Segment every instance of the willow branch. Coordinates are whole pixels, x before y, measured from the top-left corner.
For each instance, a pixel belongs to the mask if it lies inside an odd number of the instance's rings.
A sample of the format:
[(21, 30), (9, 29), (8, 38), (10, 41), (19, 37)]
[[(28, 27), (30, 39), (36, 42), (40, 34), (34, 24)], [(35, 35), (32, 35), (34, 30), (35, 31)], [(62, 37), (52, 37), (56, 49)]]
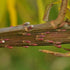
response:
[[(51, 21), (47, 23), (34, 25), (30, 25), (24, 26), (26, 25), (21, 25), (14, 27), (1, 28), (0, 31), (0, 47), (5, 47), (10, 45), (11, 46), (24, 46), (31, 45), (29, 46), (33, 45), (31, 46), (37, 46), (38, 44), (38, 46), (42, 45), (40, 46), (45, 45), (54, 45), (59, 42), (63, 44), (65, 44), (70, 43), (70, 27), (68, 23), (63, 21), (66, 11), (67, 5), (67, 0), (62, 0), (61, 10), (60, 11), (59, 15), (56, 20)], [(60, 27), (61, 27), (65, 30), (60, 29), (56, 29), (56, 26), (57, 28), (59, 24), (61, 24)]]
[[(60, 29), (55, 29), (57, 30), (53, 29), (41, 29), (43, 30), (39, 29), (35, 29), (38, 28), (39, 25), (37, 26), (38, 25), (34, 26), (34, 28), (28, 31), (26, 31), (26, 28), (28, 27), (25, 27), (22, 25), (19, 26), (6, 28), (0, 29), (0, 43), (1, 41), (0, 46), (3, 47), (4, 47), (8, 45), (13, 46), (22, 46), (31, 45), (29, 46), (33, 45), (31, 46), (35, 45), (33, 46), (39, 45), (37, 46), (51, 45), (56, 45), (54, 44), (59, 42), (63, 44), (67, 44), (70, 43), (70, 30)], [(4, 43), (2, 43), (3, 40)], [(40, 27), (42, 27), (41, 25)]]
[(65, 15), (66, 13), (68, 0), (62, 0), (61, 8), (59, 14), (57, 18), (57, 19), (53, 22), (57, 25), (61, 24), (64, 20)]
[(49, 18), (50, 11), (53, 5), (54, 4), (50, 4), (50, 6), (49, 4), (45, 11), (45, 13), (43, 19), (44, 21), (48, 22)]
[(63, 53), (55, 52), (47, 50), (40, 50), (40, 52), (51, 54), (55, 56), (64, 57), (70, 57), (70, 53)]

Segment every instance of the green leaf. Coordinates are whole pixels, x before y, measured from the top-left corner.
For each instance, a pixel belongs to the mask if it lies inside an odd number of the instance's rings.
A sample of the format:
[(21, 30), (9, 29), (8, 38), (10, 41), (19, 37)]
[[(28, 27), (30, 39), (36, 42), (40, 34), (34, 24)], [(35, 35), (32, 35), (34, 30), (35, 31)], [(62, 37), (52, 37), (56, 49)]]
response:
[(2, 23), (4, 23), (4, 19), (3, 18), (5, 17), (6, 7), (6, 0), (0, 0), (0, 27), (6, 26)]
[(49, 21), (54, 20), (57, 18), (58, 14), (58, 9), (57, 5), (53, 5), (50, 11), (49, 16)]
[(32, 2), (28, 0), (25, 0), (21, 1), (23, 0), (19, 0), (17, 1), (18, 13), (19, 15), (23, 22), (23, 23), (26, 22), (31, 22), (31, 24), (37, 24), (38, 23), (38, 19), (37, 12), (36, 2), (33, 3), (33, 0)]
[(41, 46), (42, 47), (44, 47), (40, 49), (44, 50), (48, 50), (61, 53), (65, 53), (70, 52), (64, 49), (65, 48), (70, 49), (70, 44), (64, 44), (64, 46), (63, 44), (61, 48), (58, 48), (54, 46), (43, 46), (45, 47)]

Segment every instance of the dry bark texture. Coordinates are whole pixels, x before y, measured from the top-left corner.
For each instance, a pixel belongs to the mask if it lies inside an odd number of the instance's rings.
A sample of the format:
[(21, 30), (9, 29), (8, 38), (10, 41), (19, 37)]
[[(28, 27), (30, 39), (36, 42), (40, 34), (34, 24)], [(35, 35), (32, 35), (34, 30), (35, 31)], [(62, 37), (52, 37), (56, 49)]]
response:
[(70, 26), (69, 25), (70, 23), (64, 22), (64, 18), (66, 13), (67, 5), (67, 1), (69, 0), (62, 0), (61, 8), (58, 16), (56, 20), (53, 20), (49, 22), (42, 24), (32, 25), (34, 26), (30, 25), (25, 26), (27, 25), (20, 25), (15, 27), (1, 28), (0, 31), (0, 47), (15, 46), (26, 46), (31, 45), (35, 46), (39, 45), (37, 46), (48, 45), (53, 45), (57, 43), (58, 42), (63, 43), (61, 44), (65, 44), (70, 43)]

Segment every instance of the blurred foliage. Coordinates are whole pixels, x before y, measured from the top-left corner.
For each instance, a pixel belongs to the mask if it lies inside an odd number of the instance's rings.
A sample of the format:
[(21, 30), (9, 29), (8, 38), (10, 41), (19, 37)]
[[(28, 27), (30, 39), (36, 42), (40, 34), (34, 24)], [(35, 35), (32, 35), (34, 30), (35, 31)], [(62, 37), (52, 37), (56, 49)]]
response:
[[(0, 70), (70, 70), (70, 57), (58, 57), (43, 53), (42, 53), (37, 50), (41, 49), (45, 49), (59, 52), (66, 53), (64, 52), (68, 52), (64, 50), (63, 47), (69, 48), (70, 46), (70, 44), (68, 44), (64, 45), (66, 44), (62, 45), (62, 48), (55, 48), (57, 47), (51, 46), (31, 46), (28, 48), (18, 47), (20, 48), (15, 47), (17, 48), (14, 47), (13, 49), (3, 48), (0, 49)], [(12, 26), (14, 26), (25, 23), (26, 22), (30, 22), (32, 24), (37, 24), (44, 23), (44, 21), (42, 20), (44, 13), (45, 9), (49, 4), (54, 3), (54, 6), (51, 8), (49, 17), (49, 21), (52, 20), (56, 19), (58, 15), (59, 11), (59, 8), (61, 4), (61, 0), (0, 0), (0, 28)], [(70, 7), (70, 0), (69, 0), (68, 4), (68, 8), (66, 18), (70, 19), (70, 9), (69, 11)]]
[(38, 23), (44, 23), (43, 19), (44, 13), (44, 5), (42, 0), (37, 0), (38, 12), (39, 20), (40, 22)]
[(17, 0), (7, 0), (8, 11), (9, 11), (10, 16), (11, 26), (16, 26), (17, 24), (17, 15), (15, 7), (16, 1)]

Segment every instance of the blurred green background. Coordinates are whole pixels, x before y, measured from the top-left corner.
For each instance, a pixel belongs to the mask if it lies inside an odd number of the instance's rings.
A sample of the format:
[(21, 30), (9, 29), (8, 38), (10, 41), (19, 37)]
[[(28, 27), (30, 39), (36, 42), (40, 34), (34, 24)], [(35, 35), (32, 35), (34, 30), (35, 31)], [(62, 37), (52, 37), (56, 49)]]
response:
[[(64, 53), (66, 52), (68, 51), (66, 51), (61, 48), (60, 49), (53, 46), (31, 46), (28, 48), (24, 48), (20, 46), (21, 47), (16, 48), (18, 47), (14, 47), (13, 49), (4, 48), (0, 48), (0, 70), (70, 70), (70, 57), (58, 57), (48, 54), (42, 53), (37, 50), (41, 49), (46, 49), (50, 50)], [(56, 19), (58, 15), (60, 4), (60, 2), (58, 2), (62, 0), (1, 0), (0, 1), (0, 28), (8, 27), (10, 26), (14, 26), (25, 23), (26, 22), (30, 22), (32, 24), (37, 24), (44, 23), (43, 19), (42, 21), (43, 18), (45, 9), (49, 4), (54, 3), (56, 4), (51, 8), (49, 19), (49, 21), (52, 20)], [(67, 45), (62, 45), (62, 47), (66, 47), (69, 48), (70, 46), (70, 44), (65, 44)], [(68, 12), (65, 18), (70, 18), (70, 16), (67, 15), (70, 15), (70, 11), (69, 14)], [(70, 0), (69, 0), (68, 4), (68, 8), (70, 8)]]

